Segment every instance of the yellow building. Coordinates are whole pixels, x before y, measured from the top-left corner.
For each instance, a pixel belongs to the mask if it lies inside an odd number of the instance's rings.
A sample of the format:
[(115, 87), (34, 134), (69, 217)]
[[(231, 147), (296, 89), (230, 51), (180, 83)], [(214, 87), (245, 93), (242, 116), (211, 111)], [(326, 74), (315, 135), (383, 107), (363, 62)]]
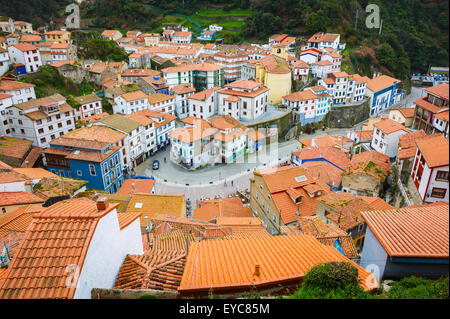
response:
[(292, 80), (291, 79), (291, 69), (288, 62), (288, 54), (285, 48), (278, 45), (273, 46), (271, 55), (269, 55), (257, 61), (255, 65), (255, 76), (257, 80), (261, 82), (270, 89), (268, 98), (270, 104), (277, 104), (282, 102), (282, 97), (291, 93)]
[(66, 43), (70, 44), (71, 42), (71, 32), (67, 31), (56, 30), (54, 31), (50, 31), (45, 33), (45, 38), (47, 42), (51, 42)]

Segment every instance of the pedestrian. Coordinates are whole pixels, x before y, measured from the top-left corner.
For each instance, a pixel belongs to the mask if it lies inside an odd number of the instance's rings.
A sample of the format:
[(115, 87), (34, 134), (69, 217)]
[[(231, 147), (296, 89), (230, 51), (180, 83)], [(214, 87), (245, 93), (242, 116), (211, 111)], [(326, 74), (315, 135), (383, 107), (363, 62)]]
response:
[(231, 186), (233, 186), (233, 179), (231, 182)]

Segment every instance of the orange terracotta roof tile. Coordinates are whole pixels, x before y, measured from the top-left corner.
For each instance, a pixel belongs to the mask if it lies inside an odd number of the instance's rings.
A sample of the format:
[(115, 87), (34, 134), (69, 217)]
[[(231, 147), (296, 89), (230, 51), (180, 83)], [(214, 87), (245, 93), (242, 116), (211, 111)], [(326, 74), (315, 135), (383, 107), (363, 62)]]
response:
[(407, 207), (398, 209), (379, 211), (363, 212), (362, 214), (368, 226), (387, 253), (391, 257), (441, 258), (449, 258), (449, 215), (448, 206), (442, 205), (437, 206), (412, 208)]
[(0, 90), (3, 91), (9, 91), (18, 90), (20, 89), (34, 87), (34, 84), (27, 83), (9, 80), (0, 80)]
[(150, 222), (153, 217), (156, 217), (161, 214), (167, 214), (172, 216), (185, 217), (186, 209), (185, 199), (184, 195), (167, 194), (135, 194), (130, 200), (126, 212), (138, 212), (142, 213), (141, 220), (141, 227), (146, 227), (148, 222)]
[(301, 139), (299, 140), (302, 145), (309, 146), (317, 146), (319, 147), (332, 146), (345, 149), (349, 149), (345, 144), (354, 142), (353, 141), (353, 140), (342, 134), (338, 134), (334, 135), (328, 135), (312, 138), (305, 139)]
[(3, 206), (18, 205), (28, 204), (39, 203), (43, 203), (44, 201), (43, 199), (36, 195), (32, 193), (28, 192), (0, 192), (0, 204), (3, 208)]
[(302, 234), (310, 235), (316, 238), (321, 237), (325, 237), (346, 236), (347, 233), (336, 226), (332, 224), (325, 224), (319, 216), (302, 216), (298, 218), (299, 228)]
[(126, 179), (116, 194), (124, 194), (145, 193), (151, 193), (153, 188), (155, 184), (155, 180), (151, 179)]
[(407, 133), (409, 133), (409, 131), (406, 127), (399, 123), (388, 118), (386, 118), (374, 124), (374, 126), (386, 134), (390, 134), (401, 130)]
[(268, 55), (258, 60), (257, 63), (258, 64), (262, 65), (267, 71), (267, 72), (277, 74), (286, 74), (291, 72), (291, 70), (288, 62), (282, 58), (277, 56), (272, 55)]
[(416, 144), (419, 150), (424, 157), (427, 164), (429, 168), (444, 166), (449, 166), (449, 140), (440, 133), (435, 134), (416, 139)]
[(23, 52), (36, 50), (36, 47), (34, 45), (26, 43), (19, 43), (21, 44), (11, 45), (14, 47), (19, 50)]
[(382, 75), (380, 76), (375, 78), (368, 81), (366, 85), (366, 88), (373, 92), (377, 92), (391, 86), (396, 82), (400, 83), (401, 81), (399, 80), (386, 75)]
[(339, 34), (323, 33), (316, 33), (308, 39), (308, 42), (334, 42), (339, 36)]
[(423, 130), (419, 130), (414, 132), (403, 135), (399, 137), (399, 144), (400, 148), (398, 152), (397, 157), (400, 159), (406, 159), (414, 157), (416, 153), (417, 149), (416, 142), (415, 144), (416, 139), (418, 139), (426, 136), (426, 134)]
[(190, 116), (181, 120), (182, 122), (188, 125), (195, 126), (201, 126), (205, 128), (207, 128), (211, 127), (211, 126), (208, 121), (207, 121), (204, 119), (192, 116)]
[(353, 239), (352, 237), (347, 235), (347, 236), (325, 237), (321, 237), (315, 238), (322, 244), (328, 246), (334, 247), (336, 242), (337, 241), (338, 241), (347, 258), (357, 258), (360, 256), (359, 255), (354, 244)]
[(13, 168), (13, 171), (26, 177), (27, 178), (32, 179), (53, 178), (58, 178), (58, 175), (55, 174), (42, 168)]
[(445, 122), (449, 122), (449, 110), (448, 110), (446, 111), (445, 111), (434, 114), (434, 117), (440, 119), (440, 120)]
[(354, 154), (351, 160), (349, 165), (344, 173), (345, 175), (354, 174), (365, 174), (373, 177), (383, 182), (391, 170), (391, 166), (390, 161), (388, 156), (377, 151), (373, 150), (371, 151), (366, 151), (358, 154)]
[(447, 83), (441, 83), (439, 84), (429, 88), (425, 89), (426, 92), (433, 94), (442, 98), (448, 101), (449, 99), (449, 84)]
[(11, 263), (7, 275), (0, 282), (0, 298), (5, 299), (68, 298), (73, 298), (76, 288), (67, 288), (67, 266), (72, 265), (77, 265), (81, 271), (92, 238), (99, 220), (117, 206), (109, 204), (105, 211), (98, 211), (96, 203), (88, 199), (82, 198), (68, 200), (59, 202), (45, 209), (39, 213), (33, 215), (33, 219), (25, 234), (16, 254)]
[(233, 198), (215, 199), (216, 200), (199, 201), (197, 204), (197, 208), (194, 209), (194, 219), (202, 221), (210, 221), (220, 217), (232, 217), (237, 218), (252, 217), (252, 213), (250, 207), (244, 207), (239, 197), (231, 197)]
[(172, 91), (177, 94), (179, 95), (184, 94), (196, 92), (194, 91), (196, 90), (192, 87), (191, 87), (189, 83), (184, 83), (186, 84), (181, 84), (173, 87), (171, 90)]
[(32, 141), (12, 137), (8, 136), (3, 136), (5, 137), (0, 137), (0, 155), (7, 156), (5, 157), (20, 159), (18, 160), (22, 161), (26, 155), (32, 147)]
[(211, 290), (215, 293), (221, 293), (239, 291), (247, 291), (254, 288), (261, 289), (268, 285), (287, 284), (298, 284), (308, 271), (317, 264), (333, 261), (348, 261), (359, 270), (359, 280), (362, 287), (367, 290), (377, 287), (376, 280), (368, 280), (370, 275), (368, 272), (355, 263), (349, 260), (334, 248), (320, 244), (316, 239), (307, 235), (294, 235), (292, 236), (276, 236), (254, 237), (235, 239), (221, 239), (193, 242), (188, 255), (184, 272), (178, 291), (183, 295), (202, 294), (207, 295)]
[(302, 160), (319, 159), (324, 159), (332, 163), (337, 166), (343, 170), (345, 170), (350, 163), (349, 156), (347, 153), (337, 148), (328, 146), (322, 147), (312, 146), (314, 147), (305, 147), (297, 151), (292, 152), (293, 155), (297, 156), (300, 161)]
[(180, 141), (184, 143), (189, 143), (194, 142), (215, 134), (217, 131), (216, 129), (209, 127), (209, 128), (201, 126), (200, 127), (183, 127), (175, 129), (169, 131), (169, 136), (174, 139)]
[(323, 183), (334, 187), (338, 187), (342, 180), (342, 170), (331, 164), (327, 162), (323, 161), (309, 161), (311, 162), (306, 162), (301, 165), (307, 172), (312, 178), (317, 179)]
[(309, 90), (305, 90), (303, 91), (295, 92), (285, 96), (283, 96), (283, 98), (291, 102), (294, 102), (312, 100), (317, 99), (318, 97), (315, 93)]
[(423, 97), (414, 101), (414, 105), (415, 103), (416, 107), (420, 107), (432, 113), (437, 113), (442, 110), (446, 109), (447, 108), (436, 106), (438, 105), (433, 104), (427, 100), (427, 97)]

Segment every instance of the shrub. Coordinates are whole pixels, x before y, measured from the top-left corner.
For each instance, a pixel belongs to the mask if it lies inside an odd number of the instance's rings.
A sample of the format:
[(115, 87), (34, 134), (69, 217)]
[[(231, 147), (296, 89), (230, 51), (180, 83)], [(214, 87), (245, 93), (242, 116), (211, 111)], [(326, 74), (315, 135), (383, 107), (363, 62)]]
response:
[(371, 296), (360, 287), (358, 279), (358, 270), (354, 266), (347, 262), (329, 262), (314, 267), (306, 274), (301, 287), (291, 298), (296, 299), (352, 299), (356, 298), (360, 299), (367, 298)]
[(392, 299), (449, 299), (449, 278), (447, 277), (436, 280), (432, 280), (419, 277), (412, 276), (410, 277), (404, 278), (399, 281), (394, 282), (391, 287), (387, 294), (387, 298)]

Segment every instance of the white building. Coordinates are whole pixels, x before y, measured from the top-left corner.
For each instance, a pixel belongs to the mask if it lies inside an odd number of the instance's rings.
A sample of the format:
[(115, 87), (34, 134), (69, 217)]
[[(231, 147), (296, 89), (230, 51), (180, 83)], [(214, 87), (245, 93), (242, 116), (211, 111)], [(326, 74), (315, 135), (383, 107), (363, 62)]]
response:
[(262, 83), (251, 80), (239, 80), (226, 85), (225, 84), (225, 89), (218, 91), (218, 115), (230, 115), (238, 120), (252, 121), (264, 114), (267, 110), (269, 88), (265, 87)]
[(9, 67), (9, 55), (8, 50), (6, 50), (0, 47), (0, 76), (2, 76), (8, 71)]
[(93, 124), (96, 125), (106, 126), (116, 130), (126, 135), (124, 142), (124, 151), (121, 153), (124, 158), (124, 164), (134, 168), (145, 160), (147, 142), (145, 133), (147, 129), (138, 122), (133, 119), (121, 114), (115, 114), (101, 119)]
[(375, 116), (379, 113), (384, 111), (390, 108), (401, 100), (403, 93), (399, 88), (401, 81), (397, 79), (390, 77), (386, 75), (382, 75), (368, 80), (366, 86), (366, 96), (368, 97), (370, 106), (370, 116)]
[(140, 139), (140, 143), (144, 146), (144, 160), (151, 156), (155, 154), (157, 150), (156, 135), (156, 130), (155, 121), (150, 116), (146, 114), (148, 110), (142, 110), (144, 111), (139, 111), (125, 116), (139, 123), (141, 127), (139, 131), (141, 135)]
[(13, 104), (19, 104), (36, 98), (35, 92), (33, 84), (21, 82), (10, 80), (0, 80), (0, 93), (8, 94), (12, 96)]
[(6, 116), (8, 120), (8, 125), (6, 129), (6, 133), (11, 136), (28, 140), (33, 141), (33, 145), (44, 148), (49, 146), (49, 142), (67, 133), (75, 128), (75, 112), (71, 106), (66, 103), (66, 99), (60, 94), (32, 100), (19, 104), (15, 104), (7, 108), (8, 111)]
[(208, 119), (214, 116), (217, 112), (217, 106), (218, 102), (217, 91), (221, 88), (213, 88), (211, 89), (207, 89), (193, 94), (188, 97), (189, 109), (189, 116), (191, 116), (202, 119)]
[(433, 127), (436, 131), (441, 132), (444, 136), (448, 138), (449, 136), (449, 111), (448, 109), (446, 110), (440, 111), (434, 114), (433, 119)]
[(219, 150), (219, 154), (216, 160), (217, 163), (232, 163), (245, 154), (247, 139), (247, 133), (248, 129), (238, 121), (229, 115), (225, 115), (214, 118), (210, 120), (211, 125), (219, 131), (214, 135), (215, 147)]
[(0, 28), (2, 32), (7, 33), (13, 33), (15, 30), (14, 25), (14, 21), (13, 19), (8, 17), (4, 17), (0, 16)]
[(183, 119), (189, 116), (190, 111), (189, 110), (189, 102), (188, 97), (195, 93), (195, 89), (193, 88), (188, 84), (183, 84), (176, 86), (171, 89), (170, 94), (175, 97), (175, 112), (176, 116), (180, 119)]
[(156, 141), (158, 150), (165, 147), (170, 143), (169, 132), (175, 129), (175, 124), (176, 116), (170, 114), (157, 111), (146, 110), (141, 112), (153, 120), (156, 130)]
[(327, 78), (330, 73), (332, 73), (332, 71), (333, 63), (328, 60), (320, 60), (322, 61), (315, 62), (311, 64), (311, 73), (316, 77), (321, 79), (323, 78)]
[(67, 43), (53, 43), (50, 47), (50, 52), (52, 56), (52, 64), (56, 62), (61, 61), (72, 59), (74, 58), (74, 55), (72, 46)]
[(216, 24), (211, 24), (213, 25), (209, 25), (209, 30), (212, 31), (222, 31), (223, 27), (220, 26)]
[(327, 53), (322, 55), (321, 60), (327, 60), (331, 62), (332, 64), (331, 68), (332, 72), (340, 72), (341, 70), (341, 66), (342, 56), (339, 54), (335, 52), (331, 52), (333, 53)]
[(177, 31), (173, 33), (172, 40), (173, 43), (190, 43), (192, 39), (192, 32), (186, 31), (188, 32), (179, 31)]
[(32, 24), (28, 22), (22, 21), (14, 21), (14, 32), (17, 32), (22, 34), (26, 33), (30, 34), (34, 32), (33, 31)]
[(293, 63), (292, 64), (292, 73), (294, 80), (299, 80), (303, 82), (306, 82), (309, 76), (310, 66), (308, 63), (301, 60), (300, 60)]
[(82, 105), (79, 108), (75, 109), (75, 114), (76, 120), (80, 120), (87, 117), (97, 114), (99, 114), (103, 112), (102, 103), (102, 99), (96, 95), (95, 94), (91, 94), (89, 95), (81, 96), (74, 99)]
[(226, 83), (241, 79), (241, 70), (243, 65), (246, 64), (249, 59), (248, 53), (238, 50), (233, 51), (223, 51), (217, 52), (214, 56), (214, 63), (224, 67), (224, 78)]
[(27, 73), (31, 73), (36, 72), (42, 63), (39, 51), (33, 45), (29, 44), (21, 43), (23, 44), (18, 44), (8, 47), (9, 54), (10, 56), (10, 60), (12, 64), (21, 64), (25, 65), (26, 71)]
[(329, 48), (333, 48), (334, 50), (338, 50), (340, 39), (340, 34), (320, 33), (315, 33), (308, 41), (308, 47), (311, 48), (316, 48), (320, 49)]
[(370, 79), (366, 77), (362, 77), (357, 74), (349, 75), (345, 72), (332, 72), (328, 78), (318, 80), (318, 84), (323, 86), (327, 88), (328, 93), (332, 99), (333, 105), (348, 104), (354, 103), (362, 100), (366, 93), (366, 84)]
[(155, 93), (148, 96), (148, 109), (153, 111), (157, 111), (170, 114), (173, 115), (175, 114), (175, 97), (170, 95), (159, 93)]
[(8, 124), (6, 116), (7, 111), (5, 110), (13, 104), (12, 96), (10, 94), (0, 93), (0, 135), (2, 135), (6, 134), (5, 131), (5, 127)]
[(397, 122), (390, 119), (384, 119), (374, 124), (373, 136), (372, 137), (371, 147), (375, 150), (390, 157), (391, 159), (395, 159), (397, 155), (399, 146), (399, 137), (409, 133), (409, 130), (402, 125)]
[(145, 93), (140, 90), (137, 91), (129, 92), (118, 96), (114, 99), (113, 110), (114, 113), (130, 114), (137, 111), (148, 109), (148, 97)]
[[(84, 198), (77, 198), (59, 202), (35, 214), (31, 223), (24, 236), (26, 247), (21, 246), (10, 263), (9, 268), (11, 276), (4, 276), (5, 283), (0, 292), (1, 298), (45, 298), (90, 299), (92, 288), (100, 288), (109, 289), (113, 288), (117, 275), (124, 260), (127, 255), (144, 254), (140, 224), (140, 213), (117, 213), (119, 204), (108, 203), (106, 198), (99, 198), (97, 202)], [(51, 262), (29, 265), (29, 272), (22, 273), (22, 265), (29, 260), (29, 251), (40, 251), (39, 260)], [(54, 277), (58, 268), (65, 273), (64, 277)], [(62, 253), (70, 250), (73, 252), (69, 258)], [(67, 234), (71, 234), (72, 240), (67, 241)], [(42, 282), (46, 283), (46, 288), (42, 290)], [(21, 273), (18, 283), (16, 276)], [(55, 278), (63, 278), (62, 283)], [(59, 227), (65, 231), (57, 231)], [(83, 231), (79, 230), (81, 223)]]
[(122, 38), (122, 34), (120, 31), (116, 30), (104, 30), (102, 34), (102, 35), (105, 39), (110, 40), (116, 41)]
[(441, 133), (437, 133), (416, 140), (417, 149), (411, 174), (411, 177), (423, 203), (431, 203), (439, 201), (449, 202), (449, 141)]
[(322, 55), (322, 51), (318, 49), (314, 48), (308, 48), (310, 49), (302, 50), (300, 53), (300, 60), (305, 62), (309, 64), (313, 64), (314, 63), (319, 62)]

